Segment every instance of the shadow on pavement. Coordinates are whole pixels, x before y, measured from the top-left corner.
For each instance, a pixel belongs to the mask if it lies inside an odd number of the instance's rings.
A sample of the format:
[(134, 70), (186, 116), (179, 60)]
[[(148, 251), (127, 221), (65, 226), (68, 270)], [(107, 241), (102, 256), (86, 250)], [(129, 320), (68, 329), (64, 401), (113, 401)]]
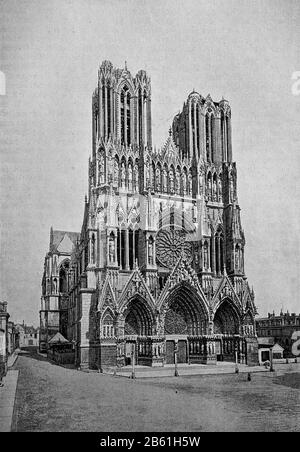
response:
[(67, 368), (68, 369), (72, 369), (76, 370), (76, 369), (75, 365), (62, 365), (50, 360), (45, 356), (42, 355), (38, 353), (38, 351), (37, 347), (32, 347), (30, 348), (22, 348), (19, 353), (20, 358), (21, 357), (33, 359), (39, 361), (43, 361), (48, 363), (54, 366)]

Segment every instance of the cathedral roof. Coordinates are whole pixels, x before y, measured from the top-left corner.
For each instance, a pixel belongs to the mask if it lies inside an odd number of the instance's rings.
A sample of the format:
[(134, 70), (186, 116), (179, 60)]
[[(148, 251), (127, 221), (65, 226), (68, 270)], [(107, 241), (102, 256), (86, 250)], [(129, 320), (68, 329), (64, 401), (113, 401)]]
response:
[(55, 252), (70, 253), (77, 240), (80, 236), (80, 233), (76, 232), (62, 231), (55, 230), (51, 230), (50, 245), (50, 252)]
[(165, 144), (162, 149), (161, 153), (163, 158), (169, 161), (173, 161), (177, 159), (178, 155), (178, 149), (176, 145), (173, 140), (172, 133), (171, 129), (170, 129), (168, 138), (167, 139)]

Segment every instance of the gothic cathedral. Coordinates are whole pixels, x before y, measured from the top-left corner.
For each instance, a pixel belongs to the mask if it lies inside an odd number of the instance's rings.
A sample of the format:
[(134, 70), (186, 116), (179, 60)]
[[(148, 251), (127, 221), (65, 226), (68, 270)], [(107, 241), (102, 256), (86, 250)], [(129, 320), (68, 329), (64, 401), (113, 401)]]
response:
[(98, 72), (98, 85), (92, 96), (92, 153), (89, 164), (89, 193), (86, 199), (83, 225), (68, 260), (68, 315), (67, 338), (75, 344), (75, 363), (82, 368), (100, 368), (129, 365), (134, 354), (136, 364), (154, 366), (174, 363), (174, 349), (178, 350), (177, 357), (179, 363), (191, 363), (214, 364), (218, 361), (237, 361), (251, 365), (258, 363), (257, 342), (254, 319), (256, 312), (253, 290), (249, 288), (244, 268), (245, 239), (241, 223), (237, 192), (237, 177), (236, 164), (232, 161), (231, 108), (225, 99), (215, 103), (209, 95), (205, 98), (195, 91), (191, 92), (183, 105), (182, 111), (175, 116), (164, 147), (158, 149), (152, 145), (151, 96), (150, 79), (142, 69), (133, 77), (126, 67), (122, 69), (114, 68), (110, 61), (103, 61)]

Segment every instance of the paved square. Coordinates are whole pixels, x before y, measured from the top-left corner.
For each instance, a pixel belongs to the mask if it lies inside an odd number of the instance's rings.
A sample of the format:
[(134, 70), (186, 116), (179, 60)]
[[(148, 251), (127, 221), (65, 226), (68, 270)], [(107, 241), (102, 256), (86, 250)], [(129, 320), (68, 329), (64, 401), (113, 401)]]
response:
[(14, 367), (20, 371), (14, 412), (13, 431), (167, 431), (171, 432), (182, 431), (298, 431), (300, 423), (300, 364), (278, 365), (275, 373), (253, 373), (251, 381), (247, 381), (247, 374), (229, 375), (172, 377), (134, 380), (95, 373), (86, 373), (71, 369), (67, 369), (50, 363), (35, 353), (21, 353)]

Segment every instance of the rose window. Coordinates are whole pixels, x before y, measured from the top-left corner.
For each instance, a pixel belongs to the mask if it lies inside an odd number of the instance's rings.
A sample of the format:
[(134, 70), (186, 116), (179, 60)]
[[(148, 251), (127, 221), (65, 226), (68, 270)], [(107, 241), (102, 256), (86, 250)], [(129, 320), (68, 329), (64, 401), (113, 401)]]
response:
[(186, 241), (186, 233), (182, 230), (160, 230), (157, 236), (156, 243), (156, 255), (158, 263), (163, 266), (171, 269), (176, 263), (181, 256), (189, 262), (192, 260), (192, 244)]

